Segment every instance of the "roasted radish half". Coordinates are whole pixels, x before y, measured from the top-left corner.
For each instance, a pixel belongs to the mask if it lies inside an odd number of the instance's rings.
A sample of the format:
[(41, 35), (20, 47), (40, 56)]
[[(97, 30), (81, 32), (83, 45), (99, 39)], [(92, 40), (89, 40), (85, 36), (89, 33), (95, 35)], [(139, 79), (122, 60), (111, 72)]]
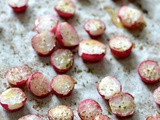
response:
[(26, 115), (18, 119), (19, 120), (43, 120), (40, 116), (36, 115), (34, 115), (28, 114), (30, 115)]
[(19, 12), (23, 12), (27, 9), (28, 5), (28, 0), (8, 0), (8, 2), (9, 6), (14, 10), (12, 11)]
[(60, 73), (64, 73), (68, 71), (72, 67), (74, 62), (74, 58), (73, 54), (70, 50), (66, 49), (59, 49), (57, 50), (51, 55), (51, 59), (50, 60), (52, 65), (56, 72)]
[(92, 19), (94, 20), (89, 20), (85, 23), (84, 28), (88, 34), (92, 37), (96, 37), (102, 35), (105, 31), (106, 28), (104, 22), (101, 22), (103, 21), (96, 19)]
[(106, 46), (102, 43), (95, 40), (84, 40), (80, 42), (79, 47), (78, 53), (79, 51), (79, 56), (81, 56), (83, 60), (91, 62), (95, 62), (100, 60), (105, 56), (106, 52)]
[(50, 55), (53, 51), (55, 47), (55, 43), (56, 41), (54, 35), (49, 32), (43, 32), (41, 33), (40, 33), (36, 35), (33, 37), (31, 43), (32, 41), (32, 46), (37, 53), (42, 56), (46, 56)]
[(110, 99), (109, 100), (109, 104), (113, 114), (114, 114), (119, 117), (126, 117), (130, 116), (134, 113), (135, 109), (134, 97), (130, 94), (128, 93), (119, 93), (121, 94), (117, 94)]
[(143, 14), (138, 10), (137, 9), (126, 6), (124, 6), (120, 8), (118, 12), (118, 16), (123, 25), (124, 26), (128, 28), (133, 29), (138, 27), (142, 25), (144, 22)]
[(112, 38), (109, 42), (109, 46), (112, 53), (115, 57), (120, 58), (125, 58), (129, 56), (131, 52), (133, 44), (131, 40), (125, 37), (121, 36), (119, 36)]
[(63, 22), (63, 23), (58, 24), (56, 31), (56, 37), (57, 41), (60, 45), (64, 47), (69, 47), (67, 48), (71, 47), (74, 47), (78, 45), (80, 41), (79, 37), (74, 27), (68, 23), (67, 22)]
[(10, 88), (3, 92), (2, 93), (0, 96), (0, 102), (3, 108), (4, 108), (9, 111), (12, 111), (20, 109), (25, 103), (27, 99), (25, 93), (19, 88)]
[(98, 83), (98, 87), (97, 88), (99, 93), (104, 99), (108, 100), (116, 94), (120, 93), (122, 91), (122, 87), (120, 82), (116, 78), (109, 76), (108, 76), (104, 78)]
[(57, 75), (54, 77), (53, 78), (51, 82), (51, 88), (53, 93), (60, 97), (65, 97), (70, 95), (73, 90), (75, 85), (75, 81), (71, 76), (67, 75)]
[(59, 106), (54, 107), (56, 108), (51, 108), (48, 112), (48, 116), (49, 120), (73, 120), (74, 116), (73, 111), (67, 106), (63, 105), (59, 105)]
[(36, 19), (35, 22), (35, 28), (34, 29), (39, 33), (49, 31), (52, 33), (55, 33), (57, 25), (59, 21), (57, 17), (52, 15), (44, 15), (46, 16), (42, 16)]
[(160, 115), (158, 114), (156, 115), (150, 115), (146, 117), (146, 120), (160, 120)]
[(8, 70), (7, 71), (5, 74), (5, 77), (9, 83), (10, 84), (14, 86), (18, 86), (16, 87), (20, 86), (19, 87), (25, 84), (26, 83), (31, 72), (30, 71), (27, 66), (19, 66), (11, 68)]
[(102, 113), (102, 110), (99, 104), (99, 102), (98, 104), (95, 100), (89, 99), (88, 99), (81, 101), (78, 105), (78, 113), (79, 117), (83, 120), (94, 120), (94, 118), (98, 115)]
[(50, 85), (50, 81), (45, 77), (46, 76), (39, 72), (35, 72), (31, 74), (28, 80), (28, 87), (33, 94), (38, 97), (42, 97), (40, 98), (45, 97), (48, 95), (49, 95), (49, 94), (51, 90)]
[(142, 62), (141, 62), (139, 66), (138, 67), (138, 73), (142, 80), (144, 82), (149, 84), (156, 83), (160, 80), (160, 67), (157, 62), (156, 62), (152, 60), (146, 60)]
[(93, 119), (96, 120), (113, 120), (106, 115), (98, 114), (100, 115), (98, 115)]
[(156, 89), (155, 90), (153, 94), (154, 101), (155, 101), (158, 106), (160, 106), (160, 87), (159, 87)]
[(55, 7), (54, 7), (57, 12), (59, 15), (60, 16), (63, 18), (68, 18), (72, 17), (75, 13), (76, 7), (72, 1), (70, 0), (60, 0)]

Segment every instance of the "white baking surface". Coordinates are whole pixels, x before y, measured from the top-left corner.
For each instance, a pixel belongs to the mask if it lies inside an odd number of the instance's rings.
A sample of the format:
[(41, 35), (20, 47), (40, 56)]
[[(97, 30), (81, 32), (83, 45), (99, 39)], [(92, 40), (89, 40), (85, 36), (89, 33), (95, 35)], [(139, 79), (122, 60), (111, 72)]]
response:
[[(135, 113), (132, 117), (121, 120), (144, 120), (146, 115), (151, 114), (155, 114), (160, 112), (159, 108), (155, 104), (152, 99), (152, 94), (155, 88), (159, 87), (159, 84), (151, 85), (145, 85), (140, 79), (137, 73), (137, 67), (140, 62), (147, 59), (151, 59), (156, 60), (160, 65), (160, 23), (159, 18), (160, 4), (159, 0), (136, 0), (141, 3), (143, 9), (147, 10), (149, 14), (144, 14), (147, 25), (143, 31), (139, 33), (137, 37), (132, 33), (123, 28), (118, 28), (113, 24), (109, 15), (103, 8), (105, 6), (109, 6), (112, 8), (118, 9), (122, 4), (128, 4), (134, 7), (139, 7), (134, 4), (130, 3), (126, 0), (122, 0), (120, 3), (115, 3), (111, 0), (101, 0), (101, 2), (98, 0), (73, 0), (76, 4), (77, 8), (76, 15), (72, 19), (66, 20), (70, 23), (75, 26), (82, 40), (83, 39), (89, 38), (89, 37), (83, 28), (84, 21), (94, 18), (99, 18), (105, 22), (107, 28), (105, 34), (100, 38), (97, 39), (104, 43), (108, 46), (108, 40), (113, 37), (117, 35), (123, 35), (131, 39), (135, 43), (135, 47), (131, 54), (128, 58), (122, 60), (118, 60), (114, 58), (111, 54), (109, 49), (107, 47), (107, 53), (104, 59), (97, 63), (84, 63), (79, 56), (75, 53), (75, 62), (73, 68), (67, 73), (77, 80), (77, 83), (74, 90), (72, 95), (66, 98), (59, 98), (54, 95), (51, 95), (43, 99), (39, 99), (33, 96), (28, 90), (26, 86), (23, 89), (27, 95), (28, 99), (25, 105), (21, 110), (14, 112), (6, 112), (0, 105), (0, 120), (16, 120), (21, 117), (27, 114), (38, 114), (43, 116), (44, 120), (48, 120), (46, 116), (48, 109), (55, 106), (60, 104), (64, 104), (70, 106), (74, 110), (75, 114), (74, 120), (80, 120), (76, 112), (77, 108), (77, 104), (82, 100), (89, 98), (94, 99), (99, 102), (103, 110), (103, 113), (107, 115), (116, 120), (119, 119), (112, 115), (108, 114), (108, 106), (106, 101), (101, 98), (96, 89), (96, 82), (108, 75), (114, 76), (119, 79), (122, 84), (124, 92), (128, 92), (132, 94), (135, 98), (136, 109)], [(6, 0), (0, 0), (0, 87), (0, 93), (7, 89), (9, 85), (3, 76), (4, 73), (8, 68), (16, 66), (25, 64), (32, 68), (32, 71), (38, 71), (43, 72), (50, 80), (56, 74), (49, 62), (49, 57), (39, 57), (35, 52), (31, 46), (31, 38), (37, 33), (32, 30), (34, 26), (34, 20), (38, 17), (42, 15), (51, 14), (56, 14), (53, 7), (58, 0), (29, 0), (29, 7), (27, 11), (23, 14), (15, 14), (7, 4)], [(91, 68), (92, 72), (85, 72)], [(74, 72), (77, 67), (78, 73)], [(81, 69), (84, 72), (80, 72)], [(59, 21), (63, 21), (62, 19)]]

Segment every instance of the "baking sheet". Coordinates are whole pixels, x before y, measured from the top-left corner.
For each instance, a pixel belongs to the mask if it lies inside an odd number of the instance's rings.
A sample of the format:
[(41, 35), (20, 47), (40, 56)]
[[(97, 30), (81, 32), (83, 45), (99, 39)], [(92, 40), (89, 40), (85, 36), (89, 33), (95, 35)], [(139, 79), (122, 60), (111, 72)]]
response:
[[(66, 20), (70, 23), (74, 25), (82, 39), (90, 38), (89, 37), (82, 27), (84, 23), (87, 19), (98, 18), (102, 19), (105, 23), (107, 28), (105, 34), (101, 37), (97, 39), (104, 43), (108, 46), (108, 39), (116, 35), (123, 35), (130, 38), (134, 42), (135, 46), (130, 56), (123, 60), (118, 60), (114, 58), (111, 54), (109, 49), (107, 47), (107, 53), (104, 59), (97, 63), (84, 63), (79, 56), (75, 53), (75, 62), (73, 67), (67, 74), (73, 76), (77, 81), (75, 88), (72, 95), (66, 98), (59, 98), (54, 95), (51, 95), (46, 98), (42, 99), (38, 99), (31, 94), (28, 90), (26, 86), (22, 88), (27, 95), (28, 99), (25, 105), (21, 110), (14, 112), (9, 112), (5, 111), (1, 106), (0, 109), (0, 120), (16, 120), (22, 116), (29, 114), (38, 114), (43, 116), (44, 120), (47, 119), (46, 115), (49, 108), (53, 107), (60, 104), (64, 104), (70, 106), (74, 110), (75, 116), (74, 120), (80, 120), (76, 112), (77, 108), (77, 104), (82, 100), (89, 98), (94, 99), (99, 102), (103, 110), (103, 113), (109, 116), (115, 120), (119, 119), (114, 116), (115, 115), (110, 114), (107, 103), (101, 97), (98, 93), (96, 89), (96, 83), (104, 77), (108, 75), (114, 76), (120, 80), (122, 84), (124, 92), (128, 92), (132, 94), (135, 98), (136, 109), (135, 113), (132, 117), (121, 120), (144, 120), (146, 115), (151, 114), (155, 114), (160, 112), (159, 108), (155, 104), (152, 99), (152, 94), (155, 88), (159, 87), (159, 84), (151, 85), (145, 85), (140, 79), (137, 73), (137, 67), (140, 62), (147, 59), (151, 59), (156, 60), (160, 65), (160, 23), (159, 18), (160, 4), (159, 0), (131, 0), (136, 2), (132, 3), (126, 0), (121, 0), (115, 4), (112, 0), (74, 0), (75, 4), (76, 2), (77, 10), (76, 15), (72, 19)], [(37, 33), (32, 30), (34, 25), (34, 21), (36, 17), (47, 14), (56, 14), (53, 8), (54, 4), (59, 0), (39, 0), (41, 1), (31, 0), (29, 2), (29, 7), (27, 11), (23, 14), (17, 14), (13, 13), (9, 6), (7, 5), (6, 0), (1, 0), (0, 3), (0, 87), (0, 93), (10, 87), (3, 76), (4, 73), (8, 68), (16, 66), (25, 64), (32, 68), (32, 71), (38, 71), (42, 72), (50, 79), (57, 74), (49, 63), (49, 57), (39, 57), (35, 52), (31, 46), (31, 38)], [(122, 5), (128, 5), (136, 7), (141, 10), (144, 14), (147, 25), (143, 31), (139, 33), (130, 32), (123, 28), (118, 28), (112, 23), (110, 15), (102, 8), (105, 6), (109, 6), (116, 10)], [(60, 19), (61, 22), (65, 20)]]

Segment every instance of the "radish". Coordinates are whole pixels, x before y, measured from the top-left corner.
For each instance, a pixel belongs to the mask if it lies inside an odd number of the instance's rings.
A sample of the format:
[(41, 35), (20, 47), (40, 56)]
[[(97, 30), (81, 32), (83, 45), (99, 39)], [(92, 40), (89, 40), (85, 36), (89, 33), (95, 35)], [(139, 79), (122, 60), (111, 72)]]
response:
[(125, 37), (122, 36), (118, 36), (113, 38), (109, 41), (109, 46), (112, 53), (115, 57), (120, 58), (125, 58), (129, 56), (131, 52), (133, 45), (132, 41), (129, 39)]
[(74, 58), (73, 54), (70, 50), (66, 49), (59, 49), (55, 51), (51, 56), (50, 60), (52, 65), (56, 72), (60, 73), (64, 73), (68, 71), (72, 67), (74, 62)]
[(97, 88), (99, 93), (104, 99), (108, 100), (116, 94), (120, 93), (122, 90), (122, 86), (120, 82), (116, 78), (109, 76), (108, 76), (104, 78), (98, 83), (98, 87)]
[(150, 84), (157, 83), (160, 79), (160, 67), (157, 62), (156, 62), (152, 60), (146, 60), (142, 62), (141, 62), (138, 67), (138, 73), (141, 78), (143, 82)]
[(14, 86), (18, 86), (16, 87), (20, 86), (19, 87), (25, 84), (27, 81), (30, 74), (30, 71), (27, 66), (19, 66), (11, 68), (8, 70), (7, 71), (4, 76), (5, 76), (5, 77), (9, 83), (10, 84)]
[(106, 115), (98, 114), (100, 115), (98, 115), (93, 119), (96, 120), (113, 120)]
[(46, 15), (42, 16), (36, 19), (35, 22), (35, 28), (34, 29), (39, 33), (49, 31), (52, 33), (55, 33), (57, 25), (59, 21), (57, 17), (53, 15)]
[(93, 20), (89, 20), (85, 23), (84, 28), (87, 33), (92, 37), (96, 37), (102, 35), (105, 31), (106, 28), (104, 22), (100, 21), (102, 20), (95, 19), (91, 19)]
[(60, 16), (63, 18), (68, 18), (72, 17), (75, 13), (76, 7), (72, 1), (70, 0), (60, 0), (54, 8), (59, 15)]
[(23, 12), (27, 9), (28, 5), (28, 0), (8, 0), (8, 2), (9, 6), (14, 10), (12, 11), (19, 12), (17, 13)]
[(57, 75), (54, 77), (53, 78), (51, 82), (51, 88), (53, 93), (60, 97), (65, 97), (70, 95), (73, 90), (75, 85), (75, 81), (71, 76), (67, 75)]
[(35, 72), (31, 74), (28, 80), (28, 87), (33, 94), (38, 97), (41, 97), (42, 98), (47, 96), (47, 94), (48, 96), (51, 90), (50, 87), (50, 81), (45, 77), (46, 76), (39, 72)]
[(0, 96), (0, 103), (4, 109), (8, 110), (9, 111), (14, 111), (19, 109), (23, 107), (27, 99), (25, 93), (19, 88), (10, 88), (3, 92), (2, 93)]
[(160, 120), (160, 115), (158, 114), (156, 115), (151, 115), (147, 116), (146, 120)]
[(70, 24), (66, 22), (64, 22), (59, 24), (58, 24), (56, 32), (56, 37), (57, 41), (60, 45), (64, 47), (69, 47), (67, 48), (71, 47), (74, 47), (78, 45), (80, 41), (79, 37), (74, 27)]
[(99, 104), (99, 102), (98, 104), (95, 100), (89, 99), (88, 99), (81, 101), (78, 105), (78, 113), (79, 117), (83, 120), (94, 120), (94, 118), (98, 115), (102, 113), (102, 110)]
[(79, 56), (81, 56), (83, 60), (91, 62), (95, 62), (100, 60), (105, 56), (106, 52), (106, 46), (102, 43), (99, 42), (95, 40), (84, 40), (80, 42), (79, 47), (79, 51), (78, 49)]
[(34, 115), (28, 114), (30, 115), (26, 115), (18, 119), (19, 120), (43, 120), (40, 116), (36, 115)]
[(134, 97), (130, 94), (128, 93), (119, 93), (121, 94), (116, 94), (116, 95), (109, 99), (109, 105), (112, 111), (112, 113), (119, 117), (126, 117), (130, 116), (134, 113), (135, 109)]
[(36, 35), (33, 37), (31, 43), (32, 41), (32, 46), (37, 53), (42, 56), (46, 56), (50, 55), (53, 51), (55, 47), (55, 43), (56, 41), (54, 35), (49, 32), (43, 32), (41, 33), (40, 33)]
[(49, 120), (73, 120), (74, 116), (73, 111), (67, 106), (63, 105), (59, 105), (59, 106), (54, 107), (56, 108), (51, 108), (48, 112), (48, 116)]
[(159, 87), (156, 89), (155, 90), (153, 94), (154, 102), (155, 100), (156, 104), (160, 106), (160, 87)]

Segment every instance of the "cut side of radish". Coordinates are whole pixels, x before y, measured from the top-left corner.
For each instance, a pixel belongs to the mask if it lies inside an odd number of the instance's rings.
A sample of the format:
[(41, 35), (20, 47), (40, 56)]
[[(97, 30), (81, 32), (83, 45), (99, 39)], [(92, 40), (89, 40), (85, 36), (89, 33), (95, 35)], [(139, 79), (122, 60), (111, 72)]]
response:
[(113, 38), (109, 41), (109, 46), (112, 53), (115, 57), (120, 58), (125, 58), (129, 56), (131, 52), (133, 45), (132, 41), (129, 39), (125, 37), (122, 36), (118, 36)]
[(89, 99), (88, 99), (81, 101), (78, 105), (78, 113), (79, 117), (83, 120), (94, 120), (94, 118), (98, 115), (102, 113), (102, 110), (99, 104), (99, 102), (98, 104), (95, 100)]
[(74, 3), (70, 0), (60, 0), (54, 8), (59, 15), (60, 16), (63, 18), (68, 18), (72, 17), (75, 13), (76, 7)]
[(66, 49), (60, 49), (56, 50), (51, 56), (51, 59), (50, 60), (52, 65), (56, 72), (57, 71), (59, 73), (64, 73), (68, 71), (72, 67), (74, 62), (74, 58), (73, 54), (70, 50)]
[(156, 83), (160, 80), (160, 67), (157, 62), (156, 62), (152, 60), (146, 60), (142, 62), (141, 62), (139, 66), (138, 67), (138, 73), (142, 80), (144, 82), (149, 84)]
[(40, 116), (36, 115), (34, 115), (28, 114), (30, 115), (26, 115), (18, 119), (19, 120), (43, 120)]
[(32, 41), (32, 46), (37, 53), (42, 56), (46, 56), (50, 55), (53, 51), (55, 47), (55, 43), (56, 41), (54, 35), (49, 32), (43, 32), (41, 33), (40, 33), (36, 35), (33, 37), (31, 43)]
[(19, 66), (11, 68), (5, 73), (5, 77), (9, 83), (10, 84), (14, 86), (19, 86), (19, 87), (25, 84), (26, 83), (31, 72), (30, 71), (27, 66)]
[(70, 95), (74, 88), (75, 82), (75, 81), (71, 76), (67, 75), (58, 75), (54, 77), (53, 78), (51, 82), (51, 88), (53, 93), (60, 97), (65, 97)]
[(54, 107), (56, 108), (51, 108), (48, 112), (48, 116), (49, 120), (73, 120), (74, 116), (73, 111), (67, 106), (63, 105), (59, 105), (59, 106)]
[(147, 116), (146, 120), (160, 120), (160, 115), (158, 114), (156, 115), (151, 115)]
[(49, 94), (51, 90), (50, 85), (50, 81), (45, 77), (46, 76), (39, 72), (35, 72), (31, 74), (28, 80), (28, 87), (33, 94), (38, 97), (42, 97), (40, 98), (45, 97), (48, 95), (49, 95)]
[(96, 120), (113, 120), (106, 115), (98, 114), (100, 115), (98, 115), (93, 119)]
[(105, 56), (106, 52), (106, 46), (102, 43), (95, 40), (84, 40), (80, 42), (79, 47), (79, 51), (78, 49), (79, 56), (81, 56), (83, 60), (91, 62), (95, 62), (100, 60)]
[(20, 109), (25, 103), (27, 99), (25, 93), (19, 88), (10, 88), (3, 92), (2, 93), (0, 96), (0, 102), (3, 108), (4, 108), (9, 111), (12, 111)]
[(78, 45), (80, 41), (79, 37), (74, 27), (70, 24), (66, 22), (65, 22), (58, 24), (56, 32), (56, 37), (57, 41), (61, 46), (66, 47), (74, 47)]
[(135, 109), (134, 97), (130, 94), (128, 93), (120, 93), (122, 94), (117, 94), (114, 96), (109, 100), (109, 104), (113, 114), (114, 114), (119, 117), (126, 117), (130, 116), (134, 113)]
[(116, 94), (120, 93), (122, 91), (122, 87), (120, 82), (116, 78), (109, 76), (108, 76), (104, 78), (98, 83), (98, 87), (97, 88), (99, 93), (104, 99), (108, 100)]
[(160, 87), (159, 87), (156, 89), (155, 90), (153, 94), (154, 102), (155, 100), (156, 104), (160, 106)]

